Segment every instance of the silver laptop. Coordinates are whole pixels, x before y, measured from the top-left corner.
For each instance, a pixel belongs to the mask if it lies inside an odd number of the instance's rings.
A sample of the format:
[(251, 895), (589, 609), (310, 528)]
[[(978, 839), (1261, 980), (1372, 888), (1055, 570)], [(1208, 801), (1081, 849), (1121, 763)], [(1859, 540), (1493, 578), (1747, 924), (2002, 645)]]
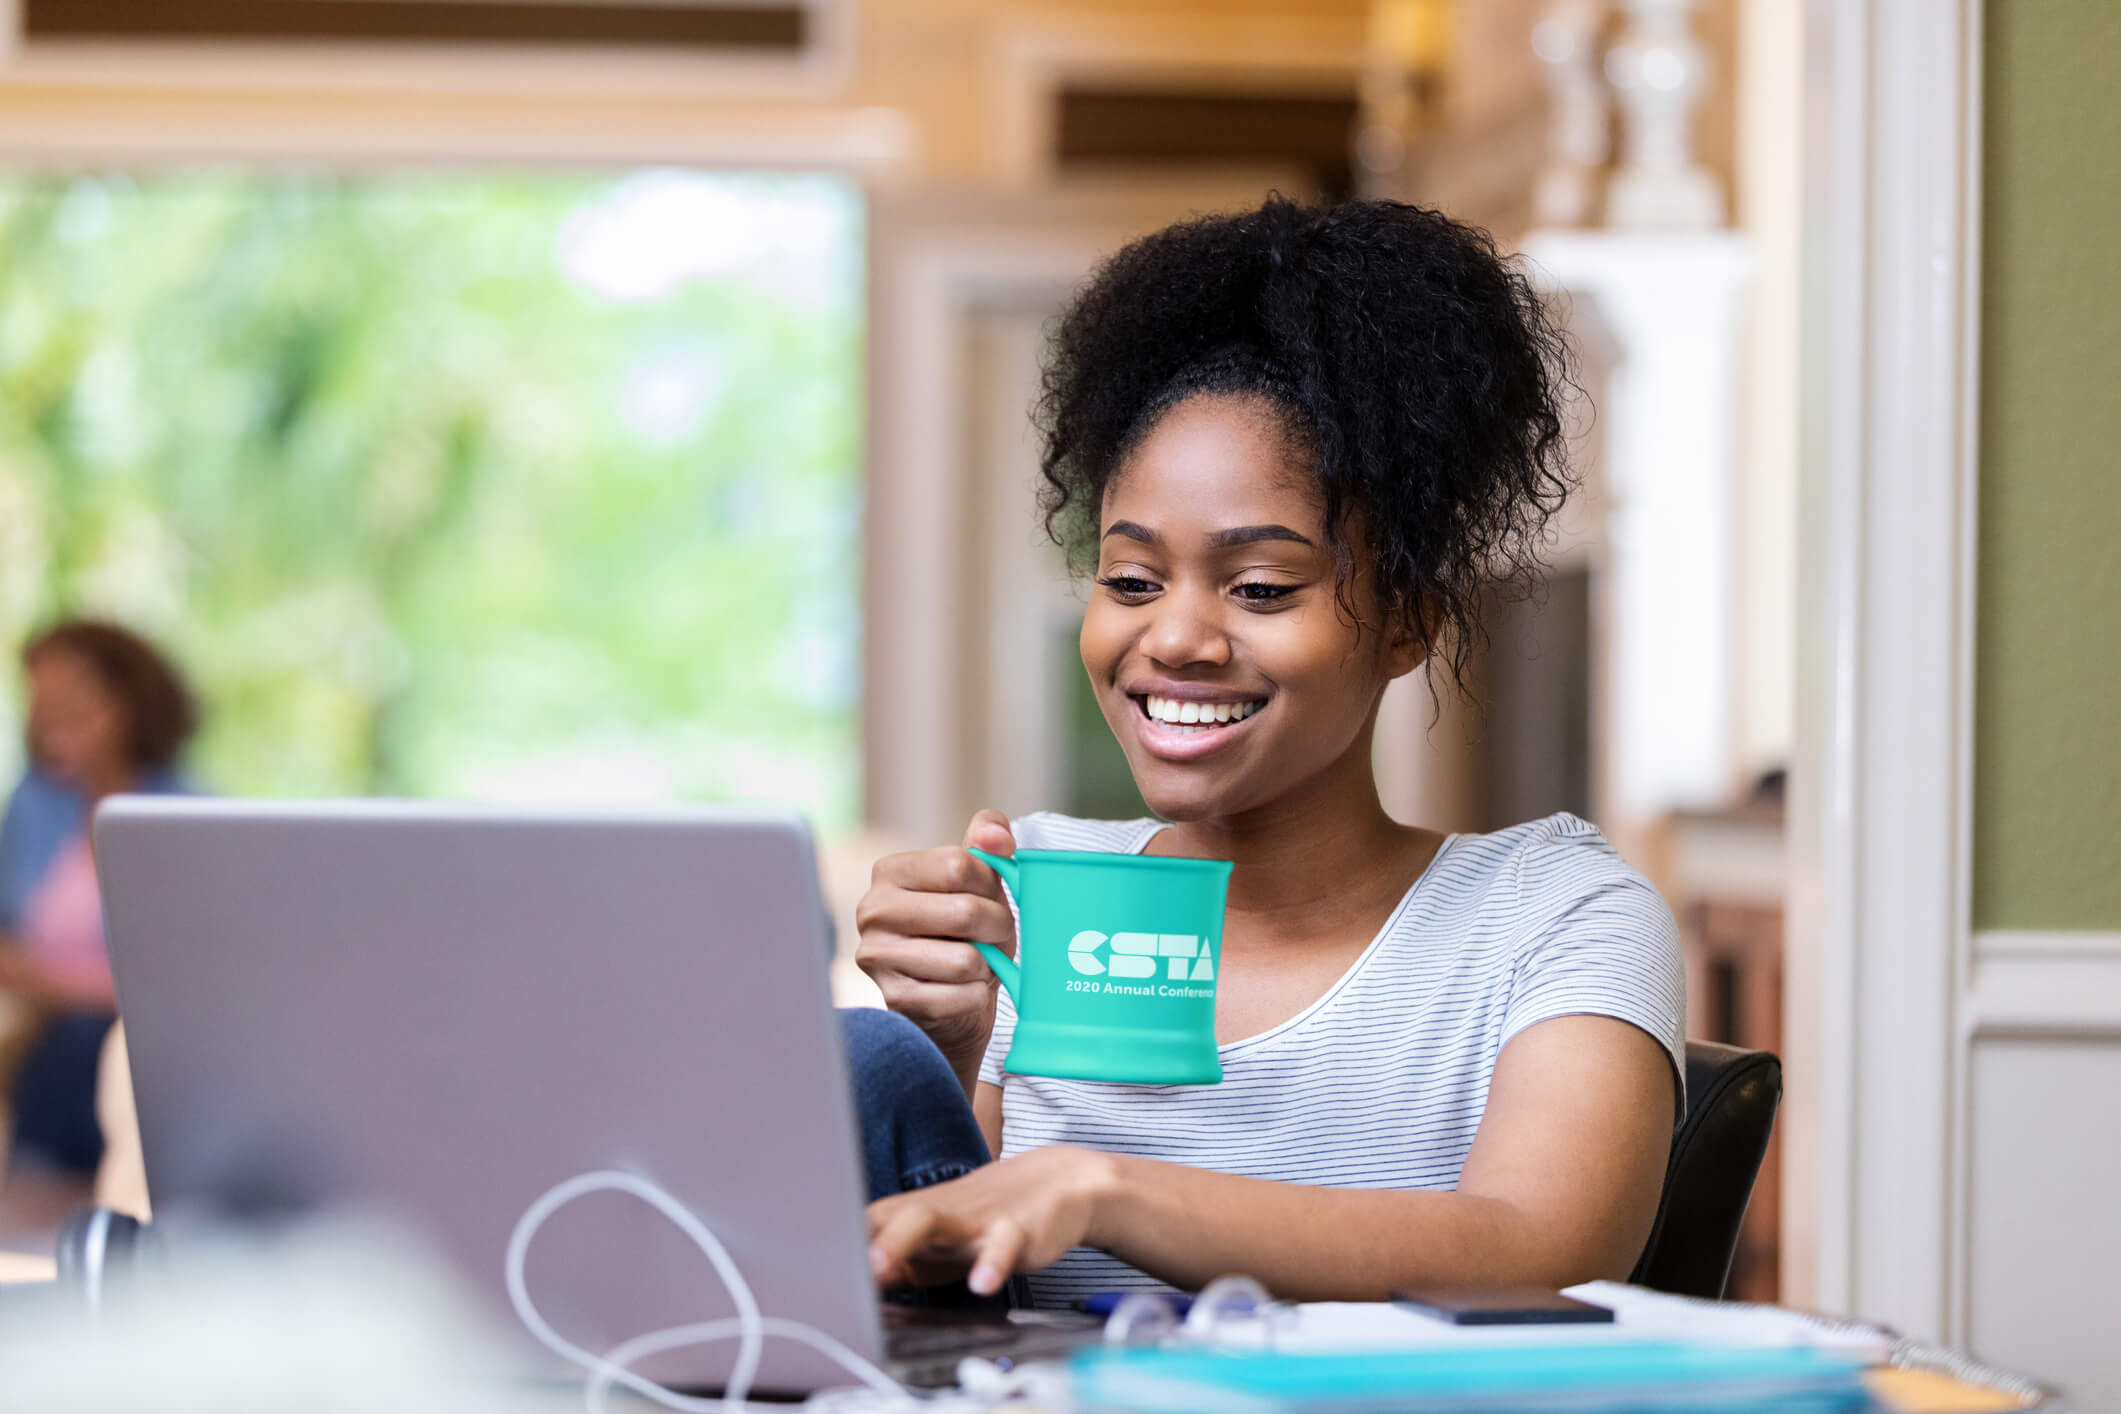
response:
[[(807, 828), (793, 816), (723, 810), (535, 811), (397, 802), (284, 803), (121, 797), (97, 813), (95, 838), (120, 1009), (125, 1018), (151, 1199), (172, 1250), (202, 1217), (261, 1217), (345, 1204), (384, 1208), (419, 1228), (511, 1330), (503, 1283), (505, 1245), (518, 1216), (554, 1183), (612, 1167), (653, 1180), (702, 1218), (725, 1243), (766, 1314), (810, 1323), (874, 1362), (887, 1357), (884, 1325), (868, 1271), (856, 1124), (826, 978), (831, 939)], [(666, 1220), (630, 1197), (597, 1193), (557, 1213), (530, 1252), (526, 1285), (553, 1326), (580, 1346), (601, 1351), (649, 1331), (735, 1314), (707, 1263)], [(920, 1322), (893, 1337), (900, 1376), (933, 1382), (969, 1349), (1045, 1348), (1056, 1331), (990, 1317), (962, 1331)], [(790, 1392), (849, 1382), (846, 1373), (801, 1345), (769, 1340), (757, 1387)], [(654, 1357), (639, 1368), (667, 1384), (718, 1387), (735, 1352), (730, 1344)]]

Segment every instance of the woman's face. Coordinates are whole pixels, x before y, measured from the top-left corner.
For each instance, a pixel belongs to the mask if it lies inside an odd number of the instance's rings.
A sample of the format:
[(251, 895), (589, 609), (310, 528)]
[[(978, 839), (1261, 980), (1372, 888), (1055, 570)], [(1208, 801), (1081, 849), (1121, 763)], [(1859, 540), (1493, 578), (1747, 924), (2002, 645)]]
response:
[(1334, 568), (1310, 465), (1290, 444), (1276, 413), (1262, 399), (1198, 394), (1175, 406), (1150, 430), (1110, 484), (1100, 520), (1099, 570), (1081, 634), (1081, 657), (1149, 809), (1173, 822), (1224, 819), (1275, 802), (1320, 779), (1361, 743), (1384, 684), (1420, 663), (1421, 649), (1409, 634), (1378, 631), (1371, 583), (1359, 574), (1348, 597), (1368, 625), (1359, 635), (1337, 597)]
[(76, 789), (108, 788), (127, 774), (127, 721), (123, 704), (88, 661), (59, 647), (40, 652), (28, 669), (29, 700), (28, 731), (32, 758)]

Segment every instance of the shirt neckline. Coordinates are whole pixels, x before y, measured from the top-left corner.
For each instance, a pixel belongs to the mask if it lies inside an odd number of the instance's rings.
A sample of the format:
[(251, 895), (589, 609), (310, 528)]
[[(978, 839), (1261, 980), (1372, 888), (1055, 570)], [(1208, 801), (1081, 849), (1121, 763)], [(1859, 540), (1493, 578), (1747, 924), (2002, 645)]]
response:
[[(1218, 1043), (1218, 1056), (1226, 1056), (1271, 1040), (1300, 1025), (1332, 1001), (1363, 969), (1394, 929), (1445, 856), (1464, 837), (1458, 831), (1448, 834), (1365, 948), (1318, 998), (1294, 1015), (1266, 1030), (1226, 1043)], [(1169, 824), (1151, 818), (1128, 852), (1142, 854), (1149, 842)]]

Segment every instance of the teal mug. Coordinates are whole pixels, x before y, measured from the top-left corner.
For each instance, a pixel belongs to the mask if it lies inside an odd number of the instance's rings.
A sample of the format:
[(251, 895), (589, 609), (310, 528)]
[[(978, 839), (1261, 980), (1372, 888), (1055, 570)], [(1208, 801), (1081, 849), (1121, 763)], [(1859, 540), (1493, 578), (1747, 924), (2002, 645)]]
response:
[(1018, 1020), (1004, 1068), (1018, 1074), (1136, 1084), (1217, 1084), (1222, 1077), (1215, 1032), (1216, 979), (1221, 959), (1220, 939), (1231, 862), (1080, 851), (1022, 849), (1010, 860), (976, 848), (969, 851), (995, 869), (1016, 903), (1019, 928), (1017, 961), (993, 945), (976, 944), (1015, 1005)]

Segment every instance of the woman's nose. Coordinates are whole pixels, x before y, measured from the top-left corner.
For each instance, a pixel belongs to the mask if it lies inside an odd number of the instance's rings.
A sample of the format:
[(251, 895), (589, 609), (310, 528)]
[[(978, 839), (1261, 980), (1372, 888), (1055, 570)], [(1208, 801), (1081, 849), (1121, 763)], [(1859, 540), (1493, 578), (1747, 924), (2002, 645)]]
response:
[(1230, 646), (1226, 633), (1212, 609), (1192, 593), (1168, 592), (1155, 604), (1155, 619), (1141, 638), (1141, 650), (1158, 664), (1173, 668), (1204, 664), (1221, 665), (1230, 659)]

